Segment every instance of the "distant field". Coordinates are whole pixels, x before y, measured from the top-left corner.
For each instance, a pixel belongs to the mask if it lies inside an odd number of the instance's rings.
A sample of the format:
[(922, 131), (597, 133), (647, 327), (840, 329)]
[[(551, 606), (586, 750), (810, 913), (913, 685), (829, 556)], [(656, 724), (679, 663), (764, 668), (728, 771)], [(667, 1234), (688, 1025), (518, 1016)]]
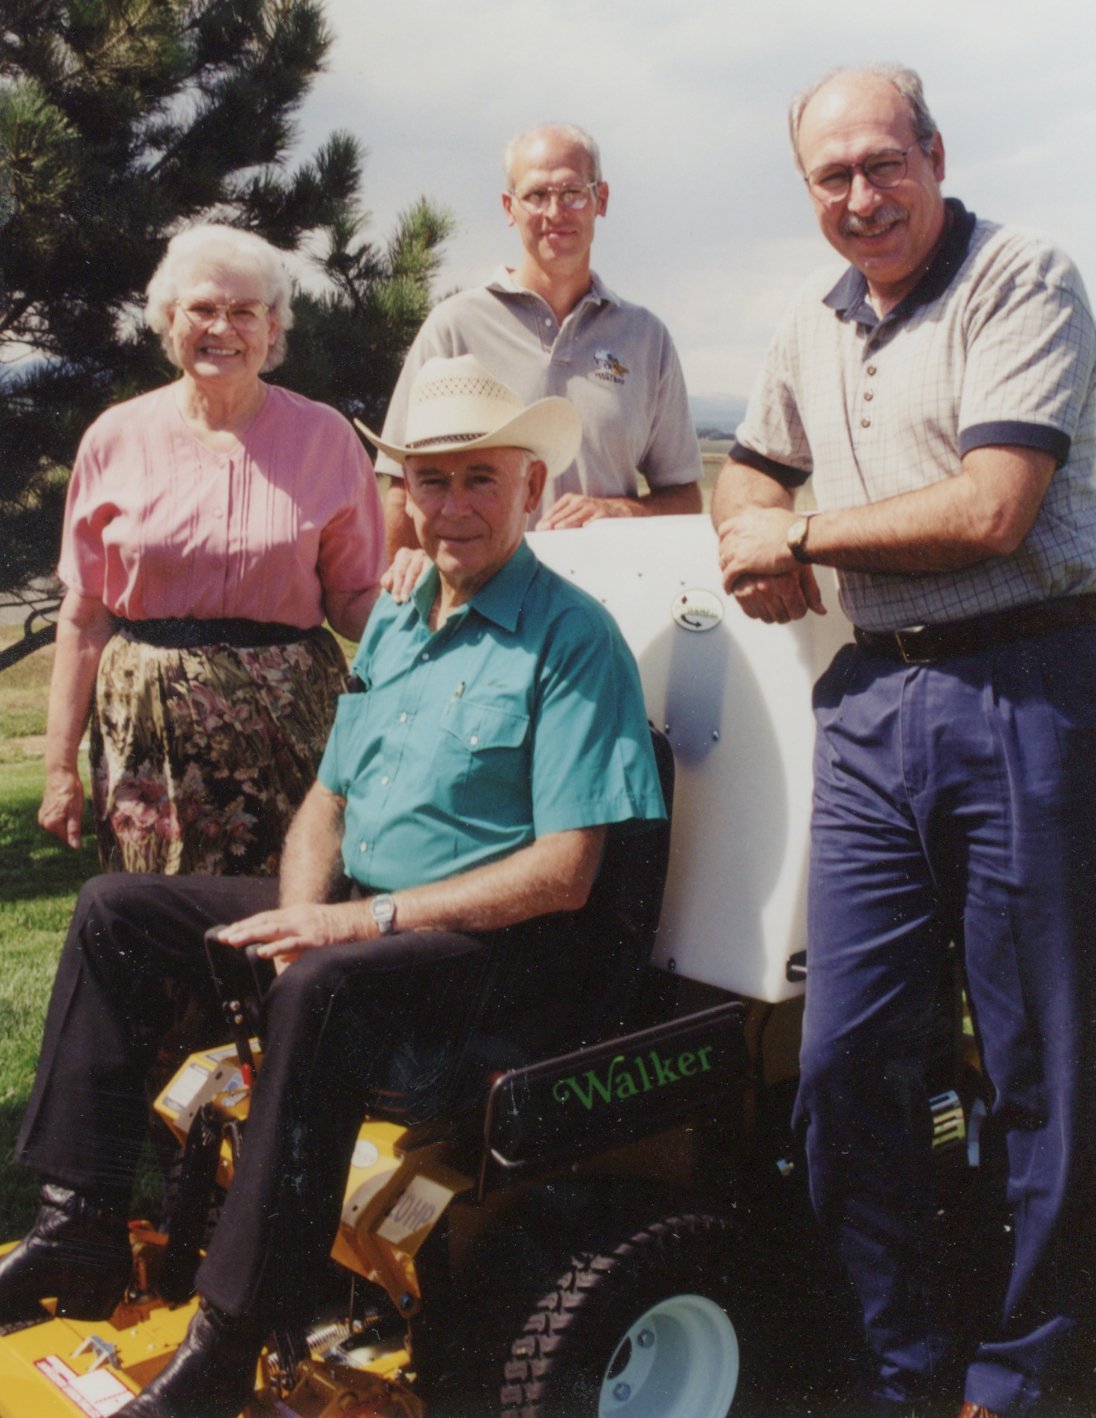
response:
[(709, 506), (712, 492), (717, 476), (730, 448), (730, 441), (701, 440), (701, 447), (703, 466), (702, 490), (705, 510)]

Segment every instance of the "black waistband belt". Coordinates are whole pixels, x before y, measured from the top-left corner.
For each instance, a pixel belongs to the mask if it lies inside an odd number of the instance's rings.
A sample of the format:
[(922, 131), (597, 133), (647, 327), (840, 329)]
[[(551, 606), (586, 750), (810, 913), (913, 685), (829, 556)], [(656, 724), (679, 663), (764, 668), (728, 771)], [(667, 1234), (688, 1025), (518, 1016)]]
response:
[(945, 624), (912, 627), (892, 632), (869, 631), (855, 628), (855, 642), (866, 653), (912, 664), (930, 664), (950, 657), (984, 651), (998, 645), (1038, 637), (1060, 629), (1076, 627), (1096, 620), (1096, 594), (1080, 594)]
[(309, 639), (315, 631), (279, 623), (255, 621), (243, 618), (198, 619), (194, 618), (172, 618), (129, 620), (115, 617), (114, 631), (128, 641), (145, 643), (162, 648), (192, 648), (214, 645), (227, 645), (239, 648), (289, 644)]

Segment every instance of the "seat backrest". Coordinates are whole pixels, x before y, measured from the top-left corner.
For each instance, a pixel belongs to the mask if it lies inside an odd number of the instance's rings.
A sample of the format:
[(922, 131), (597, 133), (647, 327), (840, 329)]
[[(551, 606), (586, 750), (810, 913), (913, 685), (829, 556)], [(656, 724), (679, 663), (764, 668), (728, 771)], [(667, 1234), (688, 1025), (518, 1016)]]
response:
[(510, 1068), (543, 1056), (546, 1051), (558, 1052), (585, 1046), (623, 1031), (627, 1027), (655, 941), (669, 861), (675, 760), (667, 737), (652, 725), (650, 732), (667, 814), (665, 821), (610, 827), (598, 874), (585, 906), (565, 918), (544, 917), (540, 924), (548, 947), (554, 931), (583, 944), (580, 966), (572, 955), (572, 971), (581, 971), (581, 981), (571, 994), (581, 1001), (567, 1013), (559, 1003), (549, 1016), (539, 1006), (533, 1018), (525, 1015), (491, 1026), (476, 1040), (475, 1051), (491, 1068)]
[(603, 983), (591, 996), (601, 1002), (583, 1031), (588, 1042), (618, 1032), (626, 1026), (654, 946), (669, 863), (671, 821), (674, 785), (674, 758), (667, 737), (652, 725), (650, 732), (667, 814), (664, 822), (647, 823), (634, 830), (611, 828), (598, 877), (587, 903), (580, 913), (580, 929), (590, 940), (615, 946), (604, 951), (606, 966)]

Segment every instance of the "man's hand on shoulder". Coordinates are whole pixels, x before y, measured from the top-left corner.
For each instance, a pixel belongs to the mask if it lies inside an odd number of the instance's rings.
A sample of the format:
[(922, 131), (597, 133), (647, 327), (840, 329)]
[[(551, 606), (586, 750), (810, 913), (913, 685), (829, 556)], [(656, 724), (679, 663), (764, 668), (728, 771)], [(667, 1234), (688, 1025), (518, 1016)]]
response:
[(394, 601), (402, 603), (409, 599), (428, 564), (426, 553), (420, 548), (400, 547), (394, 554), (392, 562), (383, 574), (380, 581), (381, 588), (390, 594)]
[(377, 929), (359, 903), (305, 903), (281, 907), (257, 913), (222, 929), (218, 937), (223, 943), (237, 949), (256, 944), (259, 957), (273, 959), (279, 973), (306, 951), (377, 935)]

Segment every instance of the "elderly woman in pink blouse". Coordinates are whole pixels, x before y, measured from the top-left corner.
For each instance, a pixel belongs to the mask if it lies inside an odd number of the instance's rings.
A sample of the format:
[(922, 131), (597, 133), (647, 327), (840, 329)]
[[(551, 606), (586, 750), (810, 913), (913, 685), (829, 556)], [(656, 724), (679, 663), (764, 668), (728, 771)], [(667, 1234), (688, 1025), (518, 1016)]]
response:
[(136, 871), (270, 874), (276, 870), (285, 827), (314, 776), (345, 672), (343, 654), (323, 622), (356, 641), (375, 598), (383, 563), (383, 518), (371, 464), (350, 425), (337, 411), (262, 381), (261, 374), (280, 363), (291, 323), (290, 282), (278, 251), (254, 234), (209, 224), (177, 234), (149, 285), (146, 316), (182, 376), (169, 385), (108, 409), (87, 431), (77, 454), (68, 496), (59, 573), (65, 585), (50, 694), (41, 825), (75, 848), (80, 842), (83, 793), (76, 756), (90, 714), (91, 780), (102, 865)]

